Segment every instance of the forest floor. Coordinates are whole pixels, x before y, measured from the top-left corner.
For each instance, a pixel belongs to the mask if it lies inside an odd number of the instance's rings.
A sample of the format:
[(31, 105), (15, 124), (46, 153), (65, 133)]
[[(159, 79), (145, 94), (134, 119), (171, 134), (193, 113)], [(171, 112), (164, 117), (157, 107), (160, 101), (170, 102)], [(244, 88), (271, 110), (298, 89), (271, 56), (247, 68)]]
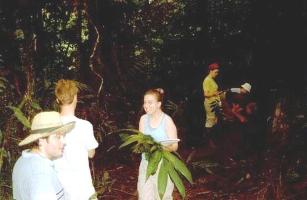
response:
[[(306, 134), (294, 137), (285, 144), (270, 144), (269, 147), (262, 147), (260, 151), (255, 151), (248, 148), (244, 144), (241, 133), (235, 131), (231, 132), (227, 131), (227, 133), (220, 136), (217, 141), (215, 149), (204, 143), (193, 147), (185, 145), (181, 145), (178, 151), (182, 158), (187, 164), (192, 173), (194, 184), (192, 185), (185, 181), (187, 200), (201, 200), (206, 199), (215, 200), (251, 200), (255, 199), (264, 200), (274, 200), (307, 199), (307, 161), (305, 153), (306, 151)], [(99, 198), (105, 200), (137, 200), (137, 186), (138, 168), (140, 160), (140, 155), (132, 154), (126, 149), (126, 151), (109, 151), (109, 154), (105, 154), (105, 158), (97, 158), (95, 162), (95, 177), (101, 177), (100, 180), (95, 180)], [(179, 192), (175, 189), (173, 194), (174, 200), (181, 199)], [(248, 144), (253, 145), (254, 141)], [(98, 173), (104, 173), (99, 176)]]

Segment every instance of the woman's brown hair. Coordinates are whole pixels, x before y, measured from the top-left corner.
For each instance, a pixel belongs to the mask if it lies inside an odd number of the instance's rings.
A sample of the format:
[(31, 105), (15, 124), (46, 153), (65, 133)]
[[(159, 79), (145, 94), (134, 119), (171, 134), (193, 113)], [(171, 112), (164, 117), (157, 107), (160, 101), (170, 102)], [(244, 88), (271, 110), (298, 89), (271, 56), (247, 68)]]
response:
[(154, 89), (150, 89), (145, 92), (144, 96), (147, 95), (154, 95), (156, 98), (158, 102), (163, 102), (164, 94), (164, 90), (161, 88), (158, 88)]

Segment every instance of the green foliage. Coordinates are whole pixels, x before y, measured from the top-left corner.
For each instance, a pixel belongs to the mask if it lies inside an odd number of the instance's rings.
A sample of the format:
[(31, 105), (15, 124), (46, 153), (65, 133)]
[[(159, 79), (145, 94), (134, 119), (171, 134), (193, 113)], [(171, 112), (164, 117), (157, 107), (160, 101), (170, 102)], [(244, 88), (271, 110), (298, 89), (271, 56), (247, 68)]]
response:
[(167, 151), (163, 151), (163, 157), (169, 161), (174, 167), (177, 171), (181, 173), (191, 184), (193, 183), (192, 176), (190, 172), (186, 166), (183, 161), (181, 161), (178, 157), (171, 153)]
[(5, 90), (7, 81), (8, 80), (3, 77), (0, 77), (0, 93), (1, 93)]
[(169, 165), (168, 171), (169, 171), (170, 178), (171, 178), (175, 185), (182, 197), (185, 197), (186, 195), (183, 182), (182, 181), (179, 175), (172, 165)]
[[(121, 138), (124, 142), (119, 148), (122, 148), (127, 146), (132, 145), (132, 151), (135, 153), (145, 153), (146, 159), (148, 160), (148, 164), (146, 174), (147, 179), (152, 175), (158, 172), (158, 189), (160, 198), (162, 199), (166, 189), (169, 176), (174, 183), (182, 197), (184, 199), (186, 195), (185, 188), (180, 176), (181, 175), (184, 177), (192, 184), (193, 182), (191, 173), (183, 161), (174, 154), (168, 151), (163, 149), (163, 146), (159, 143), (155, 142), (152, 136), (146, 135), (139, 131), (134, 129), (124, 129), (119, 132), (127, 132), (131, 134), (124, 133), (120, 134)], [(160, 164), (160, 169), (158, 168)]]
[(216, 100), (210, 103), (210, 107), (213, 113), (214, 112), (216, 115), (221, 116), (222, 116), (222, 111), (223, 111), (221, 106), (221, 102), (218, 100)]
[(26, 128), (30, 128), (31, 126), (29, 121), (25, 116), (21, 110), (17, 107), (12, 106), (8, 106), (8, 108), (9, 108), (13, 111), (15, 116)]
[(192, 167), (195, 168), (199, 168), (203, 169), (208, 173), (210, 174), (214, 174), (212, 170), (210, 169), (218, 167), (219, 165), (218, 163), (210, 161), (211, 160), (199, 160), (201, 161), (196, 161), (191, 163)]
[(163, 199), (164, 194), (166, 190), (168, 178), (168, 174), (169, 162), (167, 160), (163, 159), (162, 161), (158, 175), (158, 190), (160, 198)]
[(290, 168), (289, 170), (288, 168), (287, 174), (286, 172), (285, 178), (288, 183), (293, 183), (297, 182), (302, 179), (301, 173), (300, 175), (297, 171), (297, 170)]
[(23, 40), (25, 38), (24, 33), (22, 29), (16, 29), (15, 34), (16, 39), (19, 40)]
[(127, 136), (126, 134), (122, 135), (121, 136), (121, 137), (124, 141), (125, 142), (118, 147), (121, 148), (122, 148), (131, 144), (135, 142), (138, 142), (133, 146), (132, 147), (132, 151), (135, 153), (146, 153), (148, 157), (148, 153), (152, 153), (152, 146), (156, 146), (158, 150), (162, 148), (162, 145), (154, 141), (152, 137), (148, 135), (145, 135), (139, 131), (135, 129), (122, 129), (121, 132), (130, 132), (137, 133)]
[(89, 87), (85, 84), (75, 80), (76, 81), (74, 81), (79, 89), (80, 90), (89, 90)]
[(37, 110), (42, 110), (42, 109), (38, 102), (34, 101), (31, 102), (31, 107)]
[(156, 150), (150, 155), (148, 164), (147, 168), (146, 177), (146, 181), (150, 176), (151, 175), (155, 174), (155, 173), (158, 168), (158, 166), (161, 160), (162, 156), (162, 151), (160, 150)]
[(0, 128), (0, 144), (2, 144), (3, 133), (2, 132)]
[(3, 147), (1, 148), (0, 149), (0, 173), (2, 168), (2, 167), (4, 159), (4, 158), (6, 155), (5, 149)]
[(41, 14), (42, 16), (41, 20), (42, 30), (48, 39), (44, 41), (45, 52), (48, 56), (42, 58), (44, 61), (43, 65), (49, 67), (45, 67), (45, 75), (49, 76), (53, 74), (57, 75), (61, 74), (59, 70), (60, 68), (64, 73), (78, 72), (81, 62), (80, 64), (81, 57), (86, 55), (80, 55), (80, 51), (87, 52), (89, 51), (87, 41), (88, 43), (90, 38), (89, 31), (89, 23), (85, 8), (81, 6), (76, 9), (72, 3), (58, 1), (57, 2), (49, 3), (42, 5)]
[(116, 179), (112, 179), (108, 171), (103, 171), (103, 173), (96, 175), (96, 180), (95, 182), (97, 183), (95, 188), (98, 190), (96, 190), (97, 194), (95, 195), (100, 195), (106, 192), (111, 192), (113, 184), (116, 182)]

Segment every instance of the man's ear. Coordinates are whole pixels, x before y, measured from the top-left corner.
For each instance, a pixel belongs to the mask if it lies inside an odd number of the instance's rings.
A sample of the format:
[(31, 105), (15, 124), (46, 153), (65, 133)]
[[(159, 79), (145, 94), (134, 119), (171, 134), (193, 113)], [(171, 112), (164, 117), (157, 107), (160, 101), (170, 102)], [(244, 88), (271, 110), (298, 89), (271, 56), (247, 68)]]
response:
[(46, 143), (46, 138), (39, 138), (37, 144), (38, 142), (39, 147), (40, 146), (44, 143)]
[(59, 104), (60, 104), (59, 100), (60, 99), (56, 98), (56, 102)]

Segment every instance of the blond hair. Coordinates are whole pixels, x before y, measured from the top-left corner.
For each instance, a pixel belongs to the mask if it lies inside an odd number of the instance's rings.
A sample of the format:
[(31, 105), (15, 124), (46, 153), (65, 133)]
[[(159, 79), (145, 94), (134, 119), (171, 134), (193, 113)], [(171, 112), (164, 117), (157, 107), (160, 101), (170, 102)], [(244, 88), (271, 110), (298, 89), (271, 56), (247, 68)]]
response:
[(55, 94), (58, 102), (60, 105), (71, 104), (73, 101), (75, 96), (79, 91), (79, 89), (75, 81), (71, 80), (60, 79), (56, 84), (55, 90)]

